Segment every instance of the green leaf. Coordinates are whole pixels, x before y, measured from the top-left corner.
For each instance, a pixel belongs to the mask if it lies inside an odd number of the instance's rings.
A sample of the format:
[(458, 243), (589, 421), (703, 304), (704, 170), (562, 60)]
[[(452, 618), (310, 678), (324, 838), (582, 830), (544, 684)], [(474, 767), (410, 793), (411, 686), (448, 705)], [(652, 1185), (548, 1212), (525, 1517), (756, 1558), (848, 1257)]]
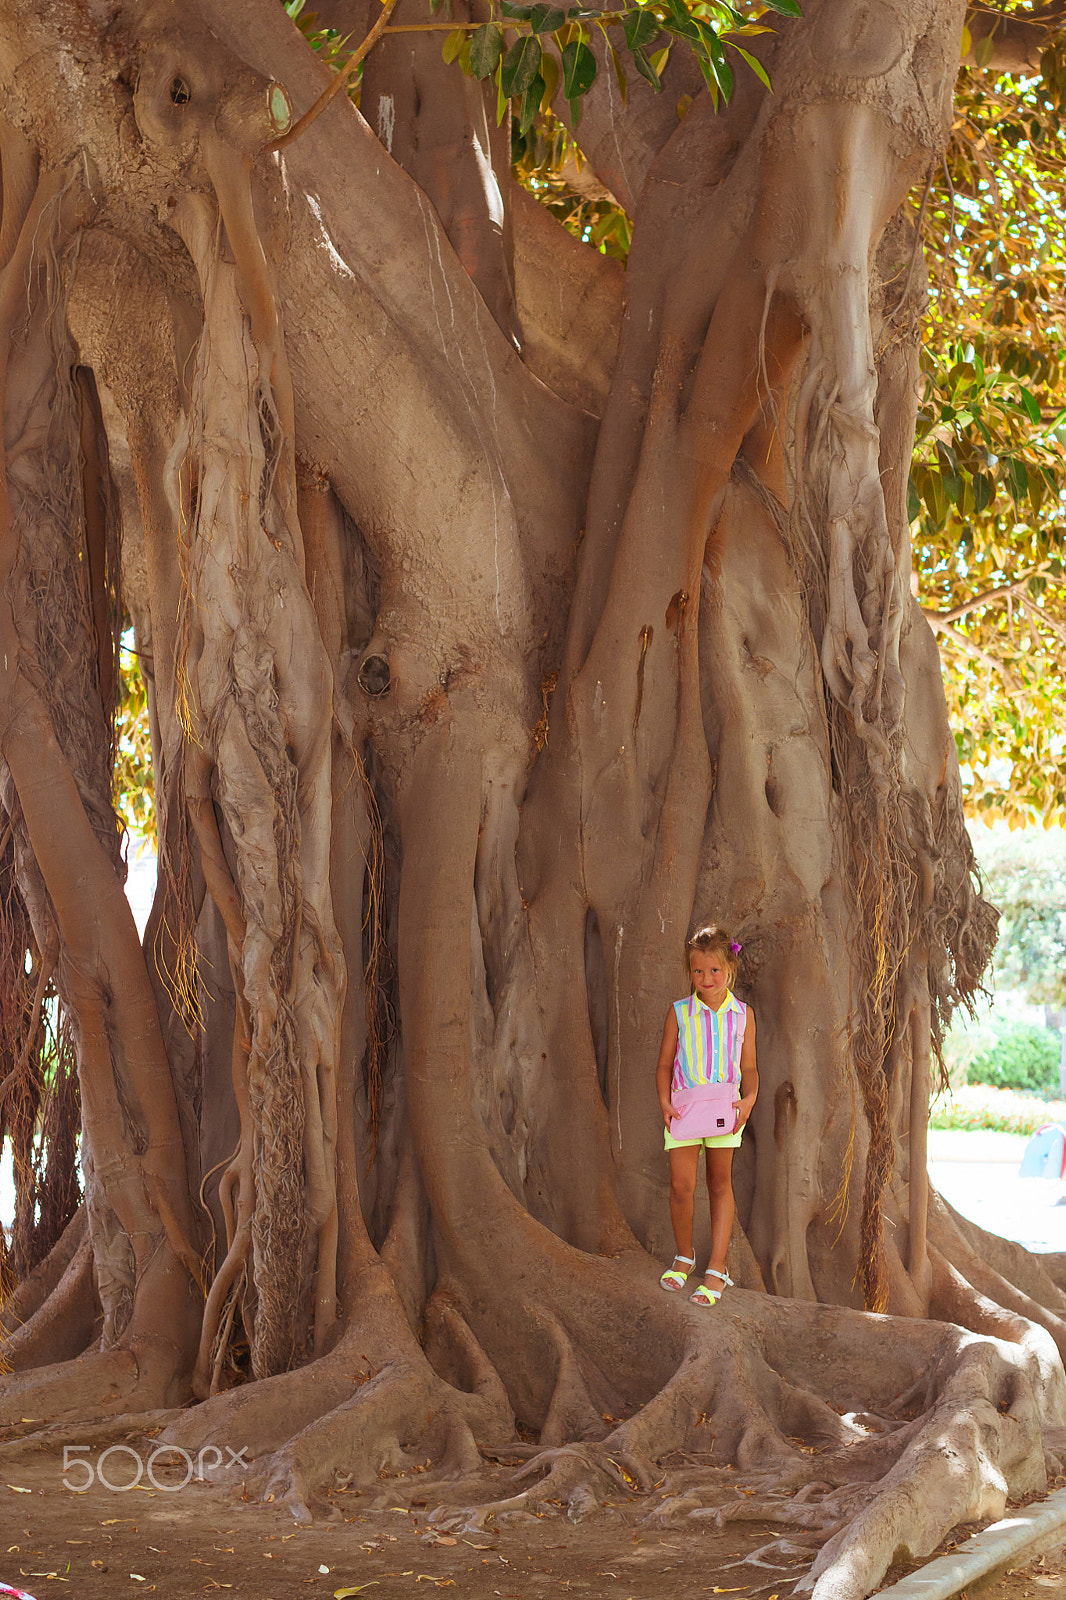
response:
[(565, 46), (562, 52), (562, 62), (564, 93), (568, 101), (572, 103), (580, 99), (590, 88), (595, 78), (597, 66), (594, 54), (585, 43), (574, 41)]
[(990, 32), (975, 43), (973, 54), (977, 66), (983, 69), (988, 66), (994, 52), (994, 34)]
[(992, 481), (988, 476), (982, 473), (974, 473), (973, 478), (973, 488), (975, 512), (979, 514), (985, 510), (994, 497)]
[(532, 6), (530, 13), (530, 22), (533, 34), (552, 33), (562, 26), (566, 19), (564, 11), (543, 3), (537, 3)]
[(689, 13), (682, 0), (666, 0), (667, 8), (670, 14), (664, 25), (672, 32), (693, 42), (699, 42), (701, 36), (700, 27)]
[(505, 17), (526, 21), (530, 18), (532, 7), (528, 5), (515, 4), (510, 0), (501, 0), (501, 14)]
[(557, 58), (550, 51), (545, 50), (542, 57), (540, 72), (544, 86), (541, 104), (541, 110), (546, 111), (550, 110), (559, 82), (560, 68)]
[(798, 17), (802, 15), (801, 7), (797, 0), (765, 0), (767, 8), (786, 16)]
[(700, 33), (716, 83), (726, 101), (730, 99), (733, 87), (733, 72), (725, 59), (722, 45), (713, 31), (704, 24), (700, 24)]
[(1040, 407), (1035, 397), (1028, 388), (1020, 387), (1019, 392), (1022, 404), (1031, 422), (1039, 426), (1042, 420), (1042, 415)]
[(916, 521), (920, 515), (921, 509), (921, 502), (917, 492), (912, 474), (908, 479), (907, 498), (907, 511), (908, 521), (912, 523)]
[(470, 65), (473, 76), (481, 81), (493, 75), (501, 58), (503, 41), (501, 29), (496, 24), (486, 23), (476, 30), (471, 40), (470, 51)]
[(660, 92), (662, 87), (660, 80), (643, 49), (637, 48), (632, 51), (634, 64), (639, 72), (651, 85), (656, 92)]
[(738, 52), (747, 64), (769, 91), (773, 92), (771, 83), (767, 73), (761, 62), (753, 55), (738, 45), (732, 39), (729, 42)]
[(649, 11), (639, 9), (623, 14), (623, 25), (627, 44), (631, 50), (635, 51), (654, 40), (660, 31), (660, 24), (657, 18)]
[(711, 94), (715, 110), (718, 108), (719, 88), (716, 75), (709, 57), (702, 51), (694, 52), (696, 60), (708, 89)]
[(1028, 475), (1025, 463), (1015, 458), (1010, 458), (1000, 461), (1003, 475), (1016, 506), (1026, 494), (1028, 487)]
[(668, 43), (667, 46), (651, 55), (649, 58), (651, 64), (656, 73), (661, 77), (669, 57), (672, 46)]
[(450, 64), (456, 60), (466, 40), (466, 31), (462, 29), (455, 29), (446, 36), (442, 49), (442, 53), (445, 63)]
[(533, 122), (539, 109), (545, 88), (544, 80), (538, 70), (522, 96), (519, 115), (519, 129), (522, 134), (527, 133)]
[(501, 75), (501, 88), (508, 97), (524, 95), (538, 74), (542, 53), (540, 42), (531, 36), (526, 36), (517, 40), (503, 57)]

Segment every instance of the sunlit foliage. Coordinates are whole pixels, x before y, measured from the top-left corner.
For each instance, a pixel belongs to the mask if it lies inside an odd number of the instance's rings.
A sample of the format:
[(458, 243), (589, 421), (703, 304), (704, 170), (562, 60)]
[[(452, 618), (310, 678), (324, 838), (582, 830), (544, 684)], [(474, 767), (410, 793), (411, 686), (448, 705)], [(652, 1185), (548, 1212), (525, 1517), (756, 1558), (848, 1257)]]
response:
[(1061, 41), (1044, 53), (1040, 77), (1022, 81), (965, 68), (961, 76), (947, 164), (918, 199), (933, 285), (925, 345), (924, 388), (912, 476), (911, 507), (920, 599), (938, 632), (952, 717), (972, 810), (989, 818), (1066, 823), (1066, 732), (1060, 678), (1066, 634), (1066, 573), (1063, 565), (1066, 480), (1066, 354), (1064, 350), (1066, 173), (1061, 128), (1066, 80), (1066, 48)]

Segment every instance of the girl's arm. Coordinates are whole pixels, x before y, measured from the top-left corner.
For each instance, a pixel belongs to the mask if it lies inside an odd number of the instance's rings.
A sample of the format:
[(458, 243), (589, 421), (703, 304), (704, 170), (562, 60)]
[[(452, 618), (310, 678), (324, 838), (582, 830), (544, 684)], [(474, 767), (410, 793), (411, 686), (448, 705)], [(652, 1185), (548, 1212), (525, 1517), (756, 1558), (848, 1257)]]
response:
[(666, 1017), (656, 1071), (656, 1087), (665, 1125), (668, 1131), (675, 1113), (671, 1101), (671, 1083), (672, 1071), (677, 1049), (679, 1033), (676, 1015), (672, 1006)]
[(741, 1075), (741, 1098), (738, 1104), (735, 1131), (739, 1133), (749, 1118), (758, 1094), (759, 1082), (756, 1061), (756, 1031), (755, 1016), (752, 1008), (748, 1006), (740, 1063)]

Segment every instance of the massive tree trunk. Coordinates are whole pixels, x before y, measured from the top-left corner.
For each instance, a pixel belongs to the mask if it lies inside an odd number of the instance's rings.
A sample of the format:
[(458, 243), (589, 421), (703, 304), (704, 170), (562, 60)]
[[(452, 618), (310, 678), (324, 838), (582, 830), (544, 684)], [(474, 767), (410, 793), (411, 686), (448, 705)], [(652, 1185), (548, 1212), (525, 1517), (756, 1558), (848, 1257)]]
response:
[[(924, 1117), (941, 1028), (981, 980), (995, 924), (977, 889), (932, 636), (911, 599), (906, 497), (923, 277), (906, 196), (940, 161), (958, 58), (961, 5), (816, 0), (760, 43), (773, 94), (748, 73), (718, 115), (704, 93), (677, 119), (681, 61), (658, 101), (639, 83), (624, 108), (602, 73), (581, 133), (598, 176), (633, 212), (626, 279), (513, 188), (489, 103), (426, 42), (387, 45), (365, 75), (366, 122), (342, 96), (292, 142), (277, 141), (329, 79), (274, 0), (203, 0), (201, 24), (169, 4), (0, 3), (0, 375), (6, 456), (0, 499), (5, 945), (20, 1024), (4, 1032), (4, 1095), (40, 1071), (40, 997), (54, 986), (77, 1052), (86, 1212), (9, 1301), (0, 1418), (192, 1406), (170, 1425), (173, 1440), (240, 1439), (259, 1459), (259, 1484), (305, 1514), (338, 1473), (357, 1483), (426, 1455), (457, 1520), (478, 1519), (480, 1451), (526, 1463), (506, 1508), (567, 1498), (575, 1514), (621, 1474), (647, 1488), (664, 1453), (708, 1450), (770, 1486), (807, 1486), (795, 1513), (820, 1551), (809, 1582), (820, 1597), (867, 1594), (898, 1550), (928, 1551), (948, 1528), (1044, 1483), (1052, 1430), (1065, 1422), (1066, 1296), (1036, 1262), (958, 1220), (927, 1188)], [(659, 1293), (654, 1258), (671, 1252), (652, 1066), (686, 931), (711, 914), (744, 941), (741, 987), (758, 1014), (762, 1091), (738, 1159), (732, 1291), (711, 1316)], [(125, 903), (109, 772), (119, 571), (150, 685), (161, 872), (143, 953)], [(660, 1514), (700, 1509), (691, 1486)]]

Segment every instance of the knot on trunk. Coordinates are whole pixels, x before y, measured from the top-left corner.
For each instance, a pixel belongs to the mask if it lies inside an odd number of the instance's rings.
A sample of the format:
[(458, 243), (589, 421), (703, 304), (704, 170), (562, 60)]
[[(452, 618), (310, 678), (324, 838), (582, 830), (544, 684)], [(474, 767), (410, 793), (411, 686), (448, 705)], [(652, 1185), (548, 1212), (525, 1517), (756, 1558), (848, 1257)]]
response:
[(374, 697), (385, 696), (390, 690), (391, 676), (388, 658), (382, 653), (368, 653), (362, 660), (357, 675), (358, 683), (365, 693)]

